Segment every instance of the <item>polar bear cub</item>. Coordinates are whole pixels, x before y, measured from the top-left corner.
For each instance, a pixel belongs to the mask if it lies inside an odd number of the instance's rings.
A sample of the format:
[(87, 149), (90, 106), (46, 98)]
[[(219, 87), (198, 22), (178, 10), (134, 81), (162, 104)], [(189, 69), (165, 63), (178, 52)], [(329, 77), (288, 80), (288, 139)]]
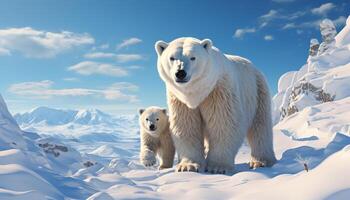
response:
[(175, 153), (175, 148), (170, 133), (168, 117), (166, 113), (166, 109), (164, 109), (157, 107), (153, 106), (145, 109), (140, 109), (139, 112), (140, 118), (139, 116), (140, 132), (141, 139), (140, 152), (140, 162), (145, 166), (152, 166), (156, 164), (156, 154), (159, 159), (159, 169), (170, 168), (173, 166), (173, 162)]

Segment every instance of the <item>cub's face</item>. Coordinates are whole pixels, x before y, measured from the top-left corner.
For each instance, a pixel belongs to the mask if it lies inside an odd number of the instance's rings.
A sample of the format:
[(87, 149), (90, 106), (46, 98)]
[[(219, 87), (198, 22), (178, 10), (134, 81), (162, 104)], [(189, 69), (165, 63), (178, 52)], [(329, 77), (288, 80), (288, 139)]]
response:
[(159, 61), (162, 67), (162, 71), (165, 73), (160, 75), (166, 76), (166, 79), (171, 80), (173, 84), (180, 86), (178, 87), (184, 86), (188, 84), (193, 81), (195, 81), (201, 77), (205, 76), (206, 68), (209, 58), (208, 54), (212, 46), (211, 41), (207, 39), (202, 41), (192, 38), (181, 38), (176, 40), (175, 40), (168, 44), (162, 41), (158, 41), (156, 44), (156, 49), (158, 56)]
[(144, 109), (140, 109), (139, 112), (140, 117), (139, 118), (140, 127), (153, 137), (159, 137), (159, 135), (163, 132), (166, 127), (168, 123), (168, 117), (166, 113), (166, 109), (164, 109), (157, 107), (151, 107)]

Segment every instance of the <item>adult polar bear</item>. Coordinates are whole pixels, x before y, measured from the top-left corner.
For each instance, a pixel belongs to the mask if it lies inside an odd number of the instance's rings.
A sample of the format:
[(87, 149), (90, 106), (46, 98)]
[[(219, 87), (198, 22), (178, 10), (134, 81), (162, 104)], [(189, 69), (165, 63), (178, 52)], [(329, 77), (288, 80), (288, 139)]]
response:
[[(180, 38), (168, 43), (159, 40), (155, 46), (158, 56), (158, 71), (167, 88), (167, 97), (170, 125), (175, 146), (180, 159), (176, 171), (201, 171), (205, 169), (212, 173), (231, 173), (234, 169), (234, 159), (246, 135), (251, 148), (251, 157), (250, 166), (254, 168), (264, 166), (272, 166), (276, 160), (273, 149), (273, 141), (270, 104), (270, 97), (264, 76), (252, 66), (251, 62), (243, 58), (224, 54), (214, 47), (209, 39), (201, 40), (193, 38)], [(208, 144), (208, 152), (205, 154), (204, 139)]]

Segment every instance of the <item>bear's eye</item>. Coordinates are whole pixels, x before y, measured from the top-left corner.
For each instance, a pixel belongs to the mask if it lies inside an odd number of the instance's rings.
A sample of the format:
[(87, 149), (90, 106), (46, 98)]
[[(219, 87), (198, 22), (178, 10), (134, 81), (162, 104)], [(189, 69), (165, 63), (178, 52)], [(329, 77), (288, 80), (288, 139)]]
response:
[(155, 119), (158, 121), (159, 121), (159, 118)]
[(174, 57), (170, 57), (170, 60), (173, 61), (176, 59)]
[(150, 119), (146, 118), (146, 122), (147, 121)]
[(190, 60), (193, 61), (197, 58), (194, 57), (191, 57)]

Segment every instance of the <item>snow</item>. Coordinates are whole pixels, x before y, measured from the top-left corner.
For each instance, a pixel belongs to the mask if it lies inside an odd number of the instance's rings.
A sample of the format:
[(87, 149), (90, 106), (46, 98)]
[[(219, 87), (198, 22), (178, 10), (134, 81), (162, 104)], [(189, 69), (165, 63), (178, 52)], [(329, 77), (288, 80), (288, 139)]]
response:
[(343, 46), (348, 45), (350, 44), (350, 16), (349, 16), (346, 22), (346, 26), (341, 30), (335, 38), (336, 42), (336, 45), (339, 47)]
[[(309, 57), (306, 64), (301, 67), (299, 71), (295, 72), (296, 71), (287, 72), (280, 77), (278, 84), (278, 93), (273, 98), (273, 120), (275, 124), (287, 116), (292, 114), (297, 111), (300, 111), (306, 107), (322, 103), (333, 100), (338, 100), (350, 96), (350, 68), (350, 41), (343, 40), (343, 38), (350, 34), (349, 29), (350, 25), (346, 25), (336, 37), (337, 45), (320, 54)], [(334, 40), (335, 28), (331, 21), (325, 19), (321, 24), (321, 30), (322, 34), (325, 38), (323, 43)]]
[[(264, 199), (348, 200), (350, 195), (350, 181), (348, 177), (350, 165), (350, 56), (349, 43), (343, 38), (348, 38), (349, 24), (336, 36), (337, 46), (330, 52), (310, 57), (305, 65), (298, 71), (288, 72), (279, 79), (278, 92), (273, 99), (274, 123), (274, 147), (278, 161), (272, 168), (249, 169), (248, 164), (250, 152), (249, 145), (245, 141), (236, 158), (236, 173), (226, 175), (188, 172), (176, 173), (173, 168), (159, 171), (156, 166), (146, 168), (139, 163), (139, 142), (138, 119), (136, 115), (126, 116), (112, 116), (96, 109), (76, 110), (66, 110), (40, 107), (26, 113), (16, 114), (14, 119), (7, 109), (6, 104), (0, 94), (0, 199), (38, 200), (45, 199), (78, 199), (101, 200), (124, 199)], [(297, 107), (296, 111), (281, 118), (281, 108)]]

